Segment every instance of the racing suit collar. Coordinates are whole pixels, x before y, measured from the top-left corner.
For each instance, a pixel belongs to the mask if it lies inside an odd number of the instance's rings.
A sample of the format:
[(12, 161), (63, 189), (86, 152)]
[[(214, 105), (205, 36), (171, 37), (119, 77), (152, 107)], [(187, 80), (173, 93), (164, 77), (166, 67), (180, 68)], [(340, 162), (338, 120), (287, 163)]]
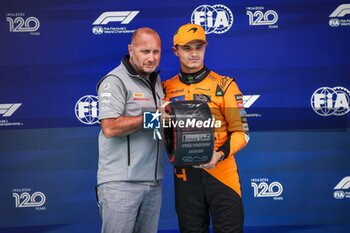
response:
[(180, 81), (186, 84), (191, 84), (198, 83), (205, 79), (208, 75), (210, 72), (210, 71), (205, 65), (202, 69), (195, 73), (190, 73), (192, 74), (185, 73), (180, 70), (179, 75), (179, 77)]

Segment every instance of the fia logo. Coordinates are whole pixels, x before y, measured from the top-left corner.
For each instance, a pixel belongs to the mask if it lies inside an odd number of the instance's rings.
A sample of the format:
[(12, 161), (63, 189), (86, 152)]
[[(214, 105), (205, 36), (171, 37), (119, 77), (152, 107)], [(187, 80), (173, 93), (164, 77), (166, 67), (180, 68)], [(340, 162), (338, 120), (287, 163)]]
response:
[(143, 128), (146, 129), (159, 129), (160, 127), (160, 117), (161, 113), (157, 110), (156, 112), (144, 112), (143, 118), (144, 116), (143, 123)]
[(93, 33), (97, 35), (103, 34), (104, 32), (103, 27), (99, 26), (96, 26), (92, 28), (92, 33)]
[(279, 196), (281, 195), (283, 191), (283, 187), (281, 183), (276, 181), (269, 184), (267, 183), (269, 179), (265, 178), (263, 179), (252, 179), (251, 186), (252, 188), (253, 186), (254, 193), (254, 197), (258, 197), (256, 198), (263, 197), (273, 197), (273, 199), (278, 200), (283, 200), (283, 197)]
[(75, 114), (78, 120), (83, 123), (88, 125), (92, 125), (98, 123), (98, 97), (96, 96), (91, 95), (87, 95), (85, 96), (84, 96), (78, 100), (75, 106)]
[[(9, 24), (9, 31), (12, 32), (28, 32), (32, 33), (37, 31), (38, 30), (40, 26), (40, 22), (37, 18), (32, 16), (27, 18), (21, 17), (15, 17), (17, 16), (11, 17), (11, 15), (17, 15), (8, 13), (9, 17), (6, 17), (6, 20)], [(20, 14), (23, 15), (25, 14)]]
[(201, 25), (204, 29), (206, 34), (214, 33), (217, 34), (221, 34), (227, 32), (231, 27), (233, 23), (234, 19), (233, 15), (230, 9), (222, 4), (217, 4), (212, 6), (208, 5), (202, 5), (196, 8), (193, 12), (191, 16), (191, 23)]
[(14, 197), (15, 201), (15, 206), (16, 208), (35, 207), (40, 207), (44, 205), (46, 201), (46, 197), (44, 194), (44, 193), (38, 191), (31, 194), (27, 192), (23, 192), (20, 194), (16, 192), (13, 192), (12, 196)]
[(272, 25), (275, 25), (273, 28), (277, 28), (278, 26), (276, 24), (278, 20), (278, 16), (277, 12), (273, 10), (269, 10), (265, 12), (261, 11), (262, 10), (249, 11), (247, 10), (246, 14), (248, 15), (249, 19), (249, 25), (254, 26), (268, 25), (271, 29)]
[(349, 106), (350, 100), (350, 94), (349, 90), (343, 87), (338, 86), (333, 88), (327, 87), (322, 87), (316, 90), (313, 94), (311, 98), (311, 105), (313, 109), (318, 115), (325, 116), (332, 116), (330, 115), (341, 116), (347, 114), (350, 110)]

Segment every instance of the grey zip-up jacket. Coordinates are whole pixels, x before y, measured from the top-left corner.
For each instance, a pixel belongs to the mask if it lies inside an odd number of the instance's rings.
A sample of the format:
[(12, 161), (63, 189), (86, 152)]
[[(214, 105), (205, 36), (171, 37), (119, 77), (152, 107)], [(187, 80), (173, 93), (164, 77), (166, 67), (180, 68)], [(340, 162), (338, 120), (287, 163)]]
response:
[[(153, 130), (142, 129), (126, 136), (106, 138), (101, 130), (99, 134), (99, 156), (97, 180), (97, 184), (113, 181), (152, 182), (157, 182), (163, 178), (163, 142), (156, 137), (155, 141)], [(97, 87), (99, 102), (99, 120), (110, 118), (116, 118), (120, 116), (137, 116), (143, 114), (144, 111), (156, 111), (162, 104), (164, 96), (159, 75), (155, 72), (151, 74), (149, 81), (138, 75), (129, 62), (129, 57), (125, 56), (120, 65), (113, 70), (100, 80)]]

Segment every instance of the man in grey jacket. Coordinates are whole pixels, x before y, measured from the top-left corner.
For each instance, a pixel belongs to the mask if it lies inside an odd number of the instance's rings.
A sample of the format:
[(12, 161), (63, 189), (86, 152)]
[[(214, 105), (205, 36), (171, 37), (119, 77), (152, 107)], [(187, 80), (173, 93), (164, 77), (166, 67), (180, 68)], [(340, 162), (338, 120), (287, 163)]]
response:
[(155, 70), (159, 65), (161, 53), (161, 41), (157, 32), (149, 28), (139, 28), (132, 36), (131, 42), (128, 46), (129, 54), (122, 59), (121, 64), (101, 79), (97, 86), (99, 99), (99, 117), (102, 129), (99, 135), (99, 159), (97, 179), (98, 185), (97, 191), (102, 219), (102, 233), (110, 233), (153, 233), (157, 232), (162, 196), (161, 183), (163, 176), (163, 143), (149, 131), (142, 129), (143, 117), (143, 111), (156, 111), (161, 105), (164, 97), (159, 76)]

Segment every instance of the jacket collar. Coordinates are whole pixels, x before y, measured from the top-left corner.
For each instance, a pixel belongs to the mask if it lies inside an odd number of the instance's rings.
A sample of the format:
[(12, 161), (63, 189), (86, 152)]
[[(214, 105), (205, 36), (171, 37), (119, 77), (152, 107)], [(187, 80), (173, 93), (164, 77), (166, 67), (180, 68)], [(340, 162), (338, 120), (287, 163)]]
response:
[[(125, 67), (130, 75), (134, 76), (138, 76), (141, 77), (136, 71), (129, 61), (130, 60), (130, 56), (129, 55), (125, 55), (123, 59), (122, 58), (122, 63)], [(160, 72), (160, 70), (156, 71), (155, 71), (151, 73), (150, 77), (155, 75), (156, 77)]]
[[(147, 79), (138, 74), (134, 68), (129, 61), (130, 60), (130, 56), (129, 55), (125, 55), (123, 59), (122, 58), (122, 63), (127, 70), (128, 73), (131, 77), (140, 78), (147, 81)], [(152, 86), (154, 86), (156, 82), (158, 76), (160, 72), (160, 70), (156, 71), (155, 71), (150, 74), (149, 81), (151, 82)]]

